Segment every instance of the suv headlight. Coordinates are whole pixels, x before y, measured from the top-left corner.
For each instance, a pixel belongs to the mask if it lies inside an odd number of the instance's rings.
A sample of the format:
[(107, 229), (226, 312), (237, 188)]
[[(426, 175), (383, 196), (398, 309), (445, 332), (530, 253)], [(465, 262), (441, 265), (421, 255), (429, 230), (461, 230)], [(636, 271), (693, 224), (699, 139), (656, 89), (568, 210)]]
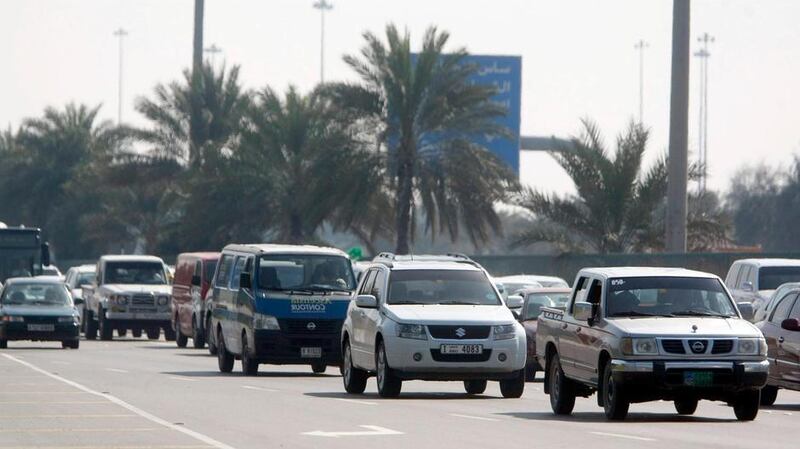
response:
[(157, 304), (160, 306), (164, 306), (168, 304), (171, 297), (163, 295), (162, 296), (158, 296), (157, 300)]
[(2, 317), (2, 321), (9, 322), (24, 322), (24, 317), (20, 316), (19, 316), (6, 315)]
[(260, 314), (256, 313), (254, 317), (254, 329), (271, 330), (280, 330), (280, 326), (276, 317), (270, 315)]
[(765, 339), (761, 338), (739, 338), (737, 346), (737, 353), (743, 355), (765, 355), (767, 352), (767, 347)]
[(109, 302), (119, 305), (126, 305), (128, 302), (128, 297), (125, 295), (111, 295), (109, 298)]
[(622, 352), (626, 355), (658, 355), (658, 346), (655, 338), (624, 338), (622, 341)]
[(502, 340), (511, 339), (515, 338), (516, 334), (515, 327), (513, 324), (507, 324), (505, 325), (499, 325), (493, 326), (493, 330), (494, 340)]
[(62, 317), (58, 317), (58, 322), (61, 323), (72, 323), (77, 322), (77, 316), (60, 316)]
[(427, 333), (425, 325), (413, 324), (398, 324), (398, 336), (401, 338), (415, 339), (422, 340), (427, 340)]

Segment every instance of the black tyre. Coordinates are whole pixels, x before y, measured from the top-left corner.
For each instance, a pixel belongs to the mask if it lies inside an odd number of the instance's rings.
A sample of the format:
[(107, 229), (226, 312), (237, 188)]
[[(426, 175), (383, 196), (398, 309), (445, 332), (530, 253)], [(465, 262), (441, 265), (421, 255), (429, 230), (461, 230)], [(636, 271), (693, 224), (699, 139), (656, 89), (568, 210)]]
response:
[(242, 371), (245, 376), (257, 376), (259, 365), (258, 361), (254, 359), (248, 347), (247, 338), (243, 333), (242, 338), (242, 348), (241, 359)]
[(525, 370), (522, 369), (515, 373), (515, 378), (500, 380), (500, 390), (504, 398), (520, 398), (524, 392), (525, 384)]
[(526, 365), (525, 372), (525, 380), (528, 382), (534, 382), (537, 371), (534, 364), (530, 364)]
[(205, 345), (205, 338), (203, 330), (199, 327), (197, 321), (195, 317), (193, 317), (192, 322), (192, 335), (193, 347), (196, 349), (202, 349)]
[(349, 342), (345, 342), (343, 352), (342, 376), (345, 389), (347, 393), (354, 394), (362, 394), (365, 390), (368, 377), (367, 372), (353, 366), (351, 349)]
[(79, 347), (79, 340), (65, 340), (67, 341), (62, 341), (62, 349), (68, 349), (66, 348), (74, 349), (78, 349)]
[(603, 373), (603, 381), (602, 390), (604, 411), (607, 419), (612, 420), (624, 420), (628, 412), (630, 404), (625, 395), (624, 390), (620, 384), (613, 379), (611, 363), (606, 363)]
[(122, 328), (118, 328), (117, 330), (116, 328), (117, 336), (120, 337), (125, 337), (127, 334), (127, 329)]
[(7, 340), (0, 340), (0, 349), (6, 349), (8, 347), (8, 343)]
[(385, 398), (393, 398), (399, 396), (402, 388), (402, 380), (395, 376), (388, 364), (384, 344), (382, 340), (378, 344), (376, 354), (376, 375), (378, 387), (378, 395)]
[(93, 340), (97, 338), (98, 330), (97, 323), (94, 319), (92, 311), (85, 310), (83, 319), (84, 325), (84, 335), (87, 340)]
[(229, 373), (232, 371), (234, 363), (234, 358), (233, 354), (229, 353), (225, 347), (224, 338), (220, 329), (217, 334), (218, 347), (217, 350), (218, 365), (219, 371), (225, 373)]
[(104, 341), (110, 341), (113, 337), (113, 333), (114, 329), (111, 322), (105, 317), (105, 311), (99, 309), (98, 314), (98, 323), (100, 339)]
[(761, 395), (760, 404), (763, 406), (773, 406), (777, 398), (778, 392), (778, 388), (779, 387), (768, 385), (761, 389)]
[(569, 379), (566, 378), (560, 364), (560, 359), (556, 353), (551, 358), (548, 365), (548, 372), (549, 392), (551, 407), (553, 411), (556, 415), (567, 415), (571, 414), (574, 408), (576, 397), (574, 387)]
[(140, 328), (134, 328), (131, 330), (132, 336), (132, 337), (137, 338), (141, 338), (142, 334), (142, 329)]
[(146, 329), (146, 334), (148, 339), (153, 340), (158, 340), (160, 336), (160, 329), (157, 327), (153, 328), (150, 328)]
[(690, 415), (694, 414), (697, 408), (699, 402), (697, 398), (687, 397), (682, 397), (674, 400), (674, 405), (676, 410), (678, 414), (683, 415)]
[(748, 390), (738, 393), (733, 402), (734, 411), (736, 418), (740, 421), (752, 421), (757, 417), (761, 399), (761, 390)]
[[(173, 329), (172, 325), (168, 325), (168, 326), (163, 327), (164, 336), (166, 341), (175, 341), (177, 337), (180, 333), (179, 330)], [(176, 322), (176, 329), (179, 326)]]
[[(175, 325), (176, 329), (172, 332), (176, 335), (175, 339), (177, 347), (181, 348), (185, 348), (187, 346), (188, 342), (188, 337), (182, 334), (180, 330), (179, 325), (176, 321)], [(169, 340), (169, 338), (166, 339)]]
[(204, 331), (207, 336), (207, 341), (208, 351), (210, 355), (217, 355), (218, 349), (215, 340), (215, 334), (209, 329), (212, 329), (212, 323), (211, 316), (207, 316), (206, 323)]
[(487, 385), (487, 380), (464, 380), (464, 387), (467, 394), (474, 395), (481, 394), (485, 392)]
[(325, 373), (327, 369), (327, 364), (324, 362), (315, 362), (311, 364), (312, 373), (319, 374)]

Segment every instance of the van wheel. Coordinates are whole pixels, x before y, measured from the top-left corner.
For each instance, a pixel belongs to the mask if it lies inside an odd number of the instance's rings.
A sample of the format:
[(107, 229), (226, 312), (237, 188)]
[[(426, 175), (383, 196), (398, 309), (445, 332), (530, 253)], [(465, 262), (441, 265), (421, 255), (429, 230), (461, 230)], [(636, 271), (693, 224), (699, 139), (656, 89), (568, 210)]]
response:
[(197, 323), (196, 317), (193, 317), (192, 322), (192, 335), (193, 347), (196, 349), (201, 349), (205, 346), (205, 342), (204, 333), (199, 327)]
[(105, 316), (105, 312), (102, 310), (98, 311), (99, 325), (98, 323), (100, 338), (101, 340), (106, 341), (112, 340), (114, 330), (109, 321)]
[(220, 372), (226, 373), (230, 373), (232, 371), (234, 363), (234, 356), (228, 352), (225, 346), (224, 339), (221, 329), (217, 333), (218, 348), (217, 349), (218, 367)]
[(699, 402), (697, 398), (686, 397), (682, 397), (674, 400), (674, 405), (676, 410), (679, 415), (690, 415), (694, 414), (697, 408)]
[(560, 365), (560, 360), (558, 354), (553, 354), (548, 364), (549, 378), (549, 392), (551, 407), (553, 411), (556, 415), (567, 415), (571, 414), (574, 408), (576, 396), (573, 385), (570, 380), (566, 378), (564, 373)]
[(510, 379), (504, 379), (500, 381), (500, 390), (504, 398), (517, 398), (521, 397), (524, 391), (525, 383), (525, 370), (521, 369), (515, 373), (514, 377)]
[(208, 351), (210, 355), (217, 355), (218, 349), (215, 343), (215, 336), (211, 330), (212, 328), (212, 321), (210, 316), (206, 319), (206, 323), (204, 331), (207, 336), (207, 341)]
[(319, 374), (325, 373), (327, 369), (327, 364), (324, 362), (315, 362), (311, 364), (312, 373)]
[(474, 395), (481, 394), (485, 392), (487, 385), (487, 380), (464, 380), (464, 387), (467, 394)]
[(97, 338), (98, 330), (97, 323), (94, 319), (92, 312), (88, 310), (84, 310), (84, 315), (83, 319), (84, 323), (84, 335), (87, 340), (93, 340)]
[(740, 421), (751, 421), (756, 418), (759, 410), (761, 391), (759, 390), (747, 390), (737, 394), (733, 402), (734, 411), (736, 418)]
[(343, 353), (342, 375), (345, 391), (351, 394), (361, 394), (365, 391), (368, 376), (367, 372), (355, 367), (352, 362), (352, 355), (349, 341), (345, 341)]
[(376, 375), (378, 387), (378, 395), (385, 398), (393, 398), (399, 396), (402, 386), (402, 380), (396, 377), (389, 366), (386, 355), (384, 341), (380, 341), (378, 344), (376, 356)]
[(761, 397), (760, 404), (764, 406), (773, 406), (777, 398), (778, 392), (778, 387), (769, 385), (766, 386), (761, 389)]
[(259, 365), (257, 361), (253, 359), (252, 355), (248, 347), (246, 335), (242, 334), (242, 348), (241, 359), (242, 371), (245, 376), (256, 376), (258, 372)]
[(602, 393), (603, 395), (603, 405), (606, 417), (610, 420), (624, 420), (627, 415), (629, 409), (630, 403), (625, 396), (624, 391), (621, 386), (614, 379), (612, 373), (612, 368), (611, 363), (606, 363), (604, 368)]

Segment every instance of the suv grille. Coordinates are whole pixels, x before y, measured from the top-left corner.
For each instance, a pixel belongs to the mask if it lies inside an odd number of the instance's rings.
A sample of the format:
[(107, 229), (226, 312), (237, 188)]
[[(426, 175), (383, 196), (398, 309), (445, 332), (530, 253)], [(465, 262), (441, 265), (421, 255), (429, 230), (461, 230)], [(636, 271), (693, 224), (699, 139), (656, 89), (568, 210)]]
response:
[(489, 337), (491, 330), (491, 326), (476, 326), (440, 325), (429, 325), (428, 330), (433, 338), (442, 339), (456, 339), (460, 340), (465, 339), (486, 339)]
[(665, 352), (673, 354), (685, 354), (685, 351), (682, 340), (672, 339), (667, 340), (662, 340), (662, 346)]
[(731, 352), (733, 348), (733, 340), (714, 340), (712, 348), (712, 354), (722, 354)]
[(318, 320), (308, 319), (289, 319), (285, 320), (279, 320), (281, 330), (290, 334), (336, 334), (340, 332), (342, 321), (338, 320), (326, 320), (322, 319)]
[(486, 349), (480, 354), (442, 354), (439, 349), (431, 349), (431, 354), (434, 361), (441, 362), (485, 362), (490, 359), (492, 351), (491, 349)]
[(133, 295), (131, 299), (131, 305), (136, 306), (155, 306), (155, 296), (148, 294), (140, 294), (136, 295)]

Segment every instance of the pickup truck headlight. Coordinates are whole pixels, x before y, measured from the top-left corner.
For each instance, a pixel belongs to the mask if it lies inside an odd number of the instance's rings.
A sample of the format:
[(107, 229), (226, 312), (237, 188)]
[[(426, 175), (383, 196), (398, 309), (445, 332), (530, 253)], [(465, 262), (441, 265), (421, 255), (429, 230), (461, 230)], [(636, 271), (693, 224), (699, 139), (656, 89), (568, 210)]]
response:
[(493, 330), (494, 340), (501, 340), (512, 339), (516, 337), (515, 326), (512, 324), (508, 324), (504, 325), (499, 325), (493, 326)]
[(400, 338), (404, 338), (422, 340), (427, 340), (427, 333), (425, 325), (413, 324), (399, 324), (397, 330), (398, 328), (398, 335)]
[(126, 305), (128, 302), (128, 297), (125, 295), (111, 295), (109, 298), (109, 302), (110, 302), (117, 305)]
[(24, 317), (20, 316), (16, 316), (6, 315), (2, 317), (2, 321), (7, 322), (24, 322)]
[(157, 304), (160, 306), (164, 306), (168, 304), (170, 299), (170, 297), (165, 295), (161, 295), (163, 296), (158, 296), (157, 300)]
[(58, 322), (61, 323), (73, 323), (77, 322), (77, 316), (60, 316), (62, 317), (58, 317)]
[(256, 313), (254, 317), (254, 328), (264, 330), (280, 330), (280, 326), (276, 317), (270, 315), (260, 314)]
[(743, 355), (765, 355), (767, 352), (767, 348), (766, 341), (762, 338), (739, 338), (738, 341), (737, 353)]
[(622, 341), (622, 352), (626, 355), (658, 355), (658, 347), (655, 338), (624, 338)]

